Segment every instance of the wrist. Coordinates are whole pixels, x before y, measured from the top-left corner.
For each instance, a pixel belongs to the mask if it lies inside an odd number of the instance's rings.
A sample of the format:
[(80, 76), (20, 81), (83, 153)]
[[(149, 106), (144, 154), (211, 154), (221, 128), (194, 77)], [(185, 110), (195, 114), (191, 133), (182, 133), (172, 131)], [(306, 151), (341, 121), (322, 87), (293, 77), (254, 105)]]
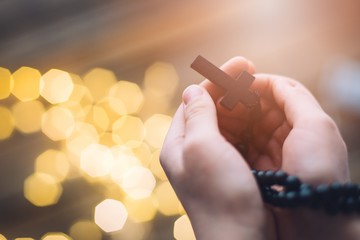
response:
[[(264, 219), (266, 219), (263, 214), (267, 214), (265, 211), (260, 209), (238, 213), (235, 211), (217, 211), (213, 209), (205, 211), (198, 209), (192, 211), (188, 211), (188, 213), (196, 238), (200, 240), (204, 239), (209, 240), (225, 239), (258, 240), (273, 239), (268, 236), (274, 236), (273, 230), (273, 226), (267, 226)], [(265, 221), (268, 223), (273, 221)]]

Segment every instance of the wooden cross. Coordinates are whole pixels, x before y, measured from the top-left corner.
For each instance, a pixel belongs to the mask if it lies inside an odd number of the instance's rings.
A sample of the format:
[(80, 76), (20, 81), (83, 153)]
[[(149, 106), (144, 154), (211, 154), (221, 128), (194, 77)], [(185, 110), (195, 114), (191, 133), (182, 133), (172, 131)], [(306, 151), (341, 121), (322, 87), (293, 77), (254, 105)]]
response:
[(253, 92), (248, 90), (250, 86), (255, 79), (256, 78), (244, 70), (236, 79), (234, 79), (204, 58), (199, 55), (194, 61), (191, 65), (193, 69), (218, 86), (222, 88), (227, 91), (225, 95), (220, 102), (224, 107), (231, 111), (236, 105), (239, 101), (249, 108), (258, 104), (259, 98), (257, 94)]

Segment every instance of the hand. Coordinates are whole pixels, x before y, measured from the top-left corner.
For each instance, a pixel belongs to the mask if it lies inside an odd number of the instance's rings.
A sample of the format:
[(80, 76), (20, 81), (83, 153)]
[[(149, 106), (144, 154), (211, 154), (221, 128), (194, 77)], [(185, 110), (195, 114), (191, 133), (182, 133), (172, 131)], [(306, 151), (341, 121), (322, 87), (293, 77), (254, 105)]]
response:
[[(199, 239), (275, 239), (273, 221), (263, 203), (254, 178), (247, 163), (237, 150), (221, 133), (217, 122), (221, 122), (222, 116), (218, 120), (214, 101), (205, 89), (199, 86), (191, 86), (184, 91), (183, 98), (183, 104), (178, 108), (163, 146), (160, 159), (166, 173), (179, 198), (187, 212), (192, 223), (195, 234)], [(224, 65), (223, 70), (232, 75), (243, 70), (254, 71), (245, 59), (236, 58)]]
[[(294, 80), (283, 77), (271, 75), (256, 75), (256, 80), (251, 88), (261, 94), (262, 116), (259, 122), (255, 123), (253, 139), (250, 143), (248, 153), (244, 156), (251, 168), (262, 170), (273, 170), (282, 169), (290, 174), (298, 176), (305, 182), (316, 185), (322, 183), (330, 183), (336, 181), (344, 182), (349, 181), (346, 147), (333, 120), (323, 111), (316, 100), (306, 88)], [(346, 217), (332, 217), (320, 212), (305, 209), (291, 210), (285, 210), (273, 209), (279, 239), (355, 239), (358, 235), (353, 232), (353, 226), (357, 224), (357, 220)], [(247, 109), (240, 104), (231, 112), (223, 108), (218, 102), (224, 92), (206, 79), (201, 85), (206, 88), (216, 103), (219, 126), (222, 134), (234, 147), (242, 144), (242, 134), (249, 120)], [(234, 71), (231, 76), (237, 76), (239, 72)]]

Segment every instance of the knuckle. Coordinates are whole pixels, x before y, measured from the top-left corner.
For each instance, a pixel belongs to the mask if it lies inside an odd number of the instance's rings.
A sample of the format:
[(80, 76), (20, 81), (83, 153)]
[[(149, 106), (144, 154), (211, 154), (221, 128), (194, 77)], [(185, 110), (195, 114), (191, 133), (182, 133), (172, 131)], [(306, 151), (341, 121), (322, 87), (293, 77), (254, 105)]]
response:
[(183, 151), (183, 157), (186, 159), (193, 158), (194, 156), (199, 157), (201, 154), (202, 150), (204, 147), (204, 143), (203, 138), (190, 138), (192, 139), (187, 139), (187, 141), (185, 141)]
[(338, 129), (336, 124), (334, 120), (328, 115), (324, 113), (322, 114), (317, 115), (313, 121), (313, 124), (318, 128), (327, 131), (334, 132), (338, 132)]
[(188, 120), (190, 118), (196, 118), (201, 115), (206, 108), (206, 104), (202, 101), (194, 101), (186, 107), (186, 116), (184, 117), (188, 118), (185, 120)]

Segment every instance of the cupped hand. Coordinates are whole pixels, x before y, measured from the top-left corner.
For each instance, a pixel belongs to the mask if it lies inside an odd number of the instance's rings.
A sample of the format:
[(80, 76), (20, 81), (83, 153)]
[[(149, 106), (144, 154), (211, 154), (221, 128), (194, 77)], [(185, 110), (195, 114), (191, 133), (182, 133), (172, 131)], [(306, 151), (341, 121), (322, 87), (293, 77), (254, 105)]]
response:
[[(330, 183), (335, 181), (344, 182), (349, 181), (349, 177), (346, 147), (335, 123), (322, 109), (316, 100), (308, 90), (297, 81), (280, 76), (261, 74), (257, 74), (256, 79), (251, 89), (258, 92), (261, 98), (262, 114), (261, 119), (253, 124), (253, 136), (248, 146), (248, 151), (243, 155), (251, 168), (262, 170), (276, 170), (280, 169), (297, 176), (304, 182), (316, 185), (322, 183)], [(278, 235), (278, 239), (356, 239), (350, 228), (358, 221), (346, 216), (331, 217), (324, 213), (306, 209), (284, 210), (273, 208)], [(243, 134), (249, 120), (249, 110), (240, 104), (231, 112), (224, 108), (219, 103), (224, 92), (206, 79), (201, 85), (207, 89), (216, 104), (219, 127), (223, 136), (236, 147), (243, 145)], [(234, 76), (240, 73), (235, 71)]]
[[(183, 92), (183, 102), (178, 109), (174, 117), (162, 149), (160, 158), (164, 169), (174, 189), (187, 212), (192, 223), (195, 234), (198, 239), (275, 239), (273, 219), (263, 203), (258, 189), (248, 164), (233, 144), (224, 137), (221, 127), (221, 120), (222, 116), (217, 114), (214, 96), (210, 96), (204, 87), (192, 85)], [(221, 68), (231, 76), (245, 70), (252, 72), (252, 68), (248, 61), (242, 58), (236, 58), (229, 61)]]

